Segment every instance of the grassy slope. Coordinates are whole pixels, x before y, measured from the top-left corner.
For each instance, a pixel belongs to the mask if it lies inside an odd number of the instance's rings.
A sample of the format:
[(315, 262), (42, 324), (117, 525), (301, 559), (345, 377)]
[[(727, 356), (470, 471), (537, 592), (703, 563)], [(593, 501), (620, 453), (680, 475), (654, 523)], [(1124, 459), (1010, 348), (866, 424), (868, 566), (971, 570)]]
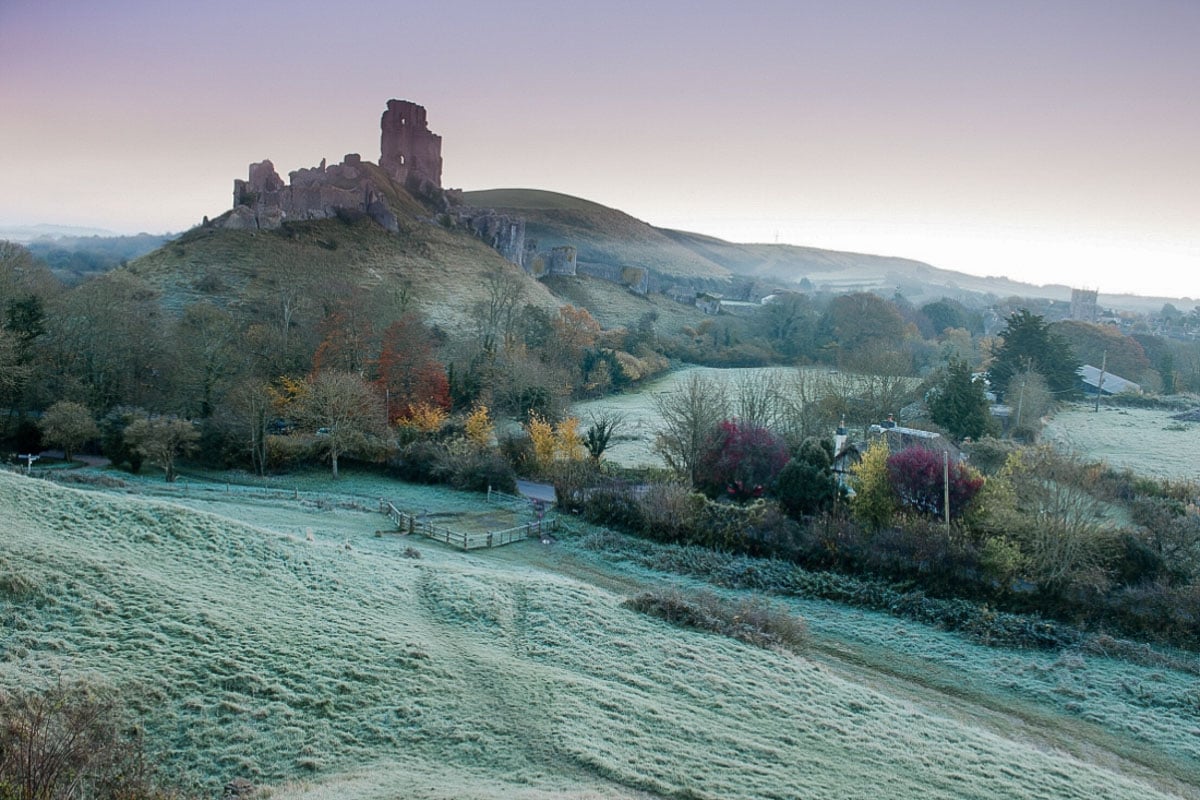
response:
[(632, 329), (644, 314), (653, 313), (657, 315), (654, 326), (659, 335), (677, 335), (684, 327), (694, 327), (711, 318), (692, 305), (683, 304), (656, 294), (640, 296), (617, 284), (583, 274), (576, 276), (550, 276), (541, 280), (550, 291), (567, 303), (587, 308), (597, 321), (605, 328), (625, 327)]
[(729, 279), (729, 271), (692, 250), (677, 243), (658, 229), (617, 210), (566, 195), (543, 191), (515, 189), (499, 189), (464, 193), (465, 202), (474, 206), (511, 211), (526, 218), (527, 236), (537, 239), (540, 250), (565, 244), (577, 247), (579, 261), (609, 265), (646, 267), (666, 276), (684, 276), (722, 281)]
[[(338, 282), (370, 289), (395, 287), (406, 281), (411, 284), (415, 301), (435, 323), (454, 328), (471, 326), (470, 305), (485, 296), (482, 276), (492, 269), (520, 272), (482, 242), (466, 234), (451, 232), (433, 224), (405, 218), (398, 236), (365, 219), (354, 223), (331, 220), (297, 223), (273, 232), (196, 228), (165, 247), (131, 264), (129, 269), (160, 287), (175, 307), (206, 297), (219, 301), (262, 302), (271, 306), (283, 288), (294, 286), (336, 286)], [(526, 280), (526, 301), (549, 308), (559, 304), (537, 281)]]
[[(0, 503), (7, 521), (0, 562), (5, 624), (0, 685), (22, 684), (85, 671), (140, 692), (139, 708), (151, 718), (150, 741), (169, 750), (169, 767), (212, 786), (239, 774), (267, 782), (339, 775), (335, 783), (295, 783), (278, 797), (837, 797), (873, 797), (885, 785), (888, 797), (1168, 797), (1136, 779), (974, 723), (970, 714), (945, 714), (905, 692), (888, 693), (802, 658), (754, 649), (723, 638), (674, 629), (621, 608), (623, 594), (528, 564), (543, 552), (535, 542), (492, 553), (464, 555), (424, 541), (408, 541), (425, 556), (417, 561), (400, 557), (403, 543), (371, 534), (382, 518), (359, 510), (264, 498), (258, 506), (192, 490), (179, 500), (263, 522), (258, 525), (162, 502), (78, 492), (0, 473)], [(391, 489), (418, 506), (462, 501), (427, 489)], [(313, 543), (291, 533), (305, 528), (315, 531)]]

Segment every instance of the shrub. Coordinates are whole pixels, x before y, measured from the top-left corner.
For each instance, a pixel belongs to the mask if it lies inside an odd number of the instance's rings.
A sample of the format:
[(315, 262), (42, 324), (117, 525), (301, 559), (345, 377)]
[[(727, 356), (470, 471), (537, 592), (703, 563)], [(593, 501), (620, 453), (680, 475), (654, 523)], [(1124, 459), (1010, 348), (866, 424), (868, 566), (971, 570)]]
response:
[(639, 502), (627, 486), (613, 484), (592, 489), (584, 496), (580, 509), (584, 518), (593, 523), (632, 532), (644, 532), (648, 527)]
[(889, 524), (895, 511), (895, 501), (887, 470), (888, 449), (885, 440), (879, 439), (870, 445), (860, 461), (851, 468), (852, 484), (855, 493), (851, 501), (851, 509), (855, 519), (868, 530), (879, 530)]
[(526, 475), (535, 469), (535, 458), (532, 439), (523, 431), (502, 434), (499, 438), (498, 445), (501, 454), (515, 471)]
[(388, 471), (399, 479), (419, 483), (438, 483), (444, 477), (440, 471), (444, 458), (445, 447), (442, 443), (426, 439), (422, 439), (410, 443), (401, 448), (388, 462)]
[(808, 642), (807, 623), (783, 606), (769, 603), (761, 598), (742, 598), (735, 600), (726, 600), (710, 592), (698, 591), (660, 590), (641, 594), (625, 602), (626, 607), (657, 617), (677, 626), (718, 633), (763, 648), (776, 648), (799, 652), (805, 648)]
[(766, 428), (739, 420), (723, 420), (709, 436), (701, 453), (697, 470), (697, 485), (711, 497), (727, 495), (740, 502), (761, 496), (788, 462), (788, 451), (784, 441)]
[(981, 474), (962, 463), (944, 464), (945, 453), (918, 447), (911, 447), (887, 457), (887, 470), (890, 483), (901, 505), (922, 513), (940, 517), (945, 514), (946, 489), (949, 494), (949, 509), (951, 517), (959, 517), (983, 485), (984, 480)]
[(97, 800), (144, 800), (172, 796), (155, 785), (152, 768), (146, 756), (138, 728), (123, 718), (121, 700), (106, 688), (83, 682), (60, 682), (43, 692), (23, 691), (0, 695), (0, 796), (14, 800), (56, 800), (60, 798), (88, 797)]
[(516, 493), (517, 489), (515, 473), (503, 456), (490, 450), (482, 451), (470, 446), (454, 446), (464, 442), (460, 440), (444, 450), (439, 468), (441, 473), (448, 476), (450, 484), (459, 489), (480, 492), (486, 491), (489, 487), (507, 493)]
[(680, 482), (651, 483), (636, 504), (641, 513), (645, 534), (660, 541), (677, 542), (689, 539), (698, 524), (700, 510), (704, 504), (704, 497), (691, 492), (690, 488)]
[(276, 470), (291, 468), (317, 459), (318, 455), (317, 445), (311, 438), (302, 436), (267, 436), (266, 443), (267, 464), (270, 469)]
[(464, 426), (466, 438), (476, 446), (482, 448), (489, 446), (494, 433), (494, 425), (490, 419), (488, 407), (481, 403), (477, 403), (466, 418)]

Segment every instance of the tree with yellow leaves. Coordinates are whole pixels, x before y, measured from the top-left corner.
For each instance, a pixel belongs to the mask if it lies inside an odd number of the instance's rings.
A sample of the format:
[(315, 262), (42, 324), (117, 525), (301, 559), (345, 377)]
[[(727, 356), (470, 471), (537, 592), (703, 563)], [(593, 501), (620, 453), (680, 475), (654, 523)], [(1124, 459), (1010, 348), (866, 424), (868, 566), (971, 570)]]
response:
[(579, 420), (574, 417), (569, 417), (556, 424), (554, 431), (554, 437), (555, 451), (558, 458), (569, 461), (577, 461), (582, 459), (584, 454), (583, 440), (579, 430)]
[(406, 414), (398, 420), (399, 424), (423, 434), (429, 434), (437, 432), (445, 423), (448, 418), (448, 413), (445, 409), (427, 402), (419, 402), (408, 408)]
[(490, 446), (494, 431), (494, 425), (489, 416), (489, 408), (481, 403), (477, 403), (472, 409), (466, 419), (464, 427), (467, 440), (477, 447), (484, 448)]
[(544, 471), (553, 463), (557, 447), (553, 427), (549, 422), (532, 410), (529, 415), (529, 421), (525, 426), (533, 447), (535, 463), (539, 471)]
[(851, 485), (855, 493), (850, 503), (853, 516), (865, 527), (873, 531), (882, 529), (890, 523), (895, 511), (896, 501), (889, 477), (887, 464), (889, 453), (886, 441), (881, 438), (872, 443), (864, 454), (861, 461), (851, 467)]

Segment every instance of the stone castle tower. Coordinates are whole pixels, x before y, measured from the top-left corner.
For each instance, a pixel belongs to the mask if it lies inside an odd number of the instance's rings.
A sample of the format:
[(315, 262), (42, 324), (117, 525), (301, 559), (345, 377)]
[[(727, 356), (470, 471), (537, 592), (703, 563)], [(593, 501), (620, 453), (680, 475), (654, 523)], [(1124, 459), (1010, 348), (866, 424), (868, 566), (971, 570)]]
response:
[(1098, 318), (1098, 290), (1072, 289), (1070, 312), (1070, 318), (1073, 320), (1096, 323)]
[(429, 184), (441, 189), (442, 162), (441, 151), (441, 137), (429, 131), (424, 107), (408, 101), (390, 99), (381, 120), (381, 149), (380, 166), (395, 180), (403, 186), (416, 188)]

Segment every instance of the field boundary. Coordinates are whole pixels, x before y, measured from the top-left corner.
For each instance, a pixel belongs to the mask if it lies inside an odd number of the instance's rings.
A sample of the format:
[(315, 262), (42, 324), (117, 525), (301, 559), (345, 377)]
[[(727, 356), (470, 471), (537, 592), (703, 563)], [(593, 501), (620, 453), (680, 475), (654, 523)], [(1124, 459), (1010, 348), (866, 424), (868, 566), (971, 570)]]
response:
[[(388, 516), (395, 527), (394, 533), (402, 535), (419, 535), (465, 551), (475, 549), (497, 547), (534, 537), (541, 539), (549, 532), (558, 530), (558, 519), (554, 516), (541, 516), (524, 524), (496, 531), (476, 532), (457, 531), (445, 526), (436, 525), (426, 516), (403, 510), (387, 499), (380, 497), (380, 512)], [(487, 502), (503, 504), (515, 510), (526, 510), (532, 504), (523, 498), (508, 495), (489, 489)]]

